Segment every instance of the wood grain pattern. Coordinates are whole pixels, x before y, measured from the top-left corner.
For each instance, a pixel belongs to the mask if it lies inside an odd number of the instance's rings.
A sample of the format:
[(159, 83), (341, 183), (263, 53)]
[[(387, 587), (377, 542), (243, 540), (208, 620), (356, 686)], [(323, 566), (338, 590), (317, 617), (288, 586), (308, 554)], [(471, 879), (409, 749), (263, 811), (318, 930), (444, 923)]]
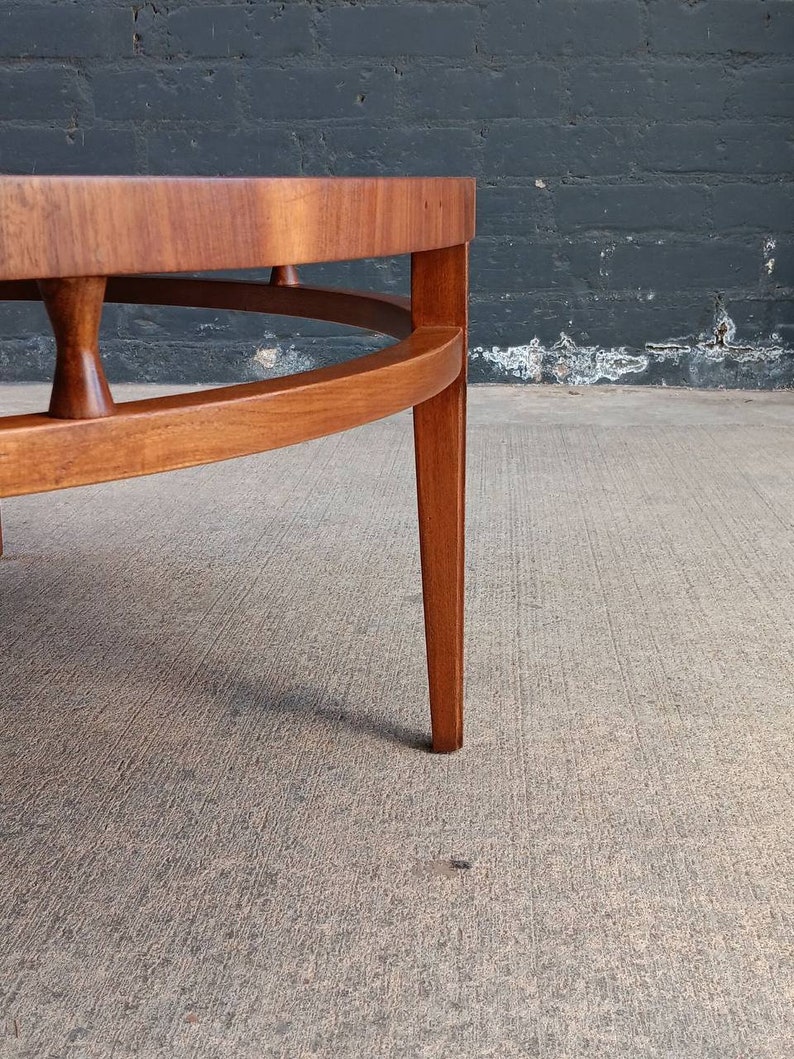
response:
[(114, 404), (101, 362), (99, 348), (99, 332), (106, 281), (105, 277), (84, 277), (42, 280), (38, 284), (56, 339), (56, 365), (49, 409), (49, 415), (55, 418), (72, 419), (90, 419), (113, 415)]
[(472, 238), (474, 223), (474, 181), (467, 178), (330, 178), (40, 177), (0, 176), (0, 280), (266, 267), (401, 254), (466, 242)]
[(465, 460), (468, 246), (460, 246), (412, 255), (412, 291), (413, 325), (418, 328), (451, 324), (461, 329), (462, 340), (455, 375), (449, 386), (414, 408), (414, 423), (419, 519), (428, 668), (434, 750), (444, 752), (458, 750), (463, 740), (464, 557), (465, 511)]
[[(44, 300), (56, 338), (56, 368), (49, 414), (0, 417), (0, 496), (11, 496), (159, 472), (259, 452), (347, 429), (413, 406), (421, 555), (434, 750), (447, 752), (461, 747), (463, 732), (463, 585), (467, 288), (468, 243), (474, 230), (474, 181), (458, 178), (322, 179), (67, 178), (0, 177), (0, 297)], [(399, 338), (397, 344), (372, 355), (292, 377), (115, 405), (102, 369), (98, 338), (103, 301), (189, 306), (312, 317), (362, 327)], [(300, 286), (295, 264), (398, 254), (412, 253), (412, 299)], [(272, 269), (269, 284), (139, 275), (143, 273), (268, 267)]]
[(158, 305), (176, 305), (264, 313), (322, 320), (363, 328), (397, 338), (406, 338), (411, 332), (410, 300), (397, 296), (325, 288), (266, 284), (253, 282), (152, 277), (122, 277), (108, 280), (107, 300), (113, 302)]
[(113, 417), (90, 420), (55, 420), (41, 413), (0, 418), (0, 498), (154, 473), (265, 451), (366, 423), (423, 401), (444, 387), (459, 373), (461, 338), (460, 328), (421, 328), (397, 345), (353, 361), (288, 377), (142, 401), (118, 403)]
[(274, 266), (271, 271), (270, 284), (274, 286), (285, 286), (291, 287), (299, 285), (299, 279), (297, 269), (292, 265)]
[[(226, 280), (139, 276), (135, 277), (110, 277), (107, 282), (105, 301), (115, 303), (180, 306), (264, 313), (329, 321), (367, 329), (397, 338), (407, 337), (411, 332), (411, 300), (399, 296), (339, 289)], [(0, 300), (39, 300), (39, 287), (33, 280), (0, 281)]]

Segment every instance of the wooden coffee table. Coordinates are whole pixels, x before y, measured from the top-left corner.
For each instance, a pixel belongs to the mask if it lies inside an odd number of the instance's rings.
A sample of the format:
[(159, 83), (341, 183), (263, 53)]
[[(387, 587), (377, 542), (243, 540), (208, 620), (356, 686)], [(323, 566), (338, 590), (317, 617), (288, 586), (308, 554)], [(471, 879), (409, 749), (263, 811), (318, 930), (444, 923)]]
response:
[[(56, 365), (48, 412), (0, 418), (0, 498), (166, 471), (269, 450), (350, 428), (413, 407), (420, 537), (433, 748), (441, 752), (461, 747), (463, 727), (463, 586), (467, 288), (468, 244), (474, 233), (474, 181), (466, 178), (300, 178), (0, 177), (0, 299), (44, 301), (56, 339)], [(399, 340), (387, 349), (341, 364), (283, 378), (117, 404), (104, 375), (97, 337), (104, 301), (226, 309), (315, 318), (373, 330)], [(295, 267), (299, 264), (411, 254), (411, 298), (301, 286)], [(269, 284), (142, 274), (260, 268), (272, 268)]]

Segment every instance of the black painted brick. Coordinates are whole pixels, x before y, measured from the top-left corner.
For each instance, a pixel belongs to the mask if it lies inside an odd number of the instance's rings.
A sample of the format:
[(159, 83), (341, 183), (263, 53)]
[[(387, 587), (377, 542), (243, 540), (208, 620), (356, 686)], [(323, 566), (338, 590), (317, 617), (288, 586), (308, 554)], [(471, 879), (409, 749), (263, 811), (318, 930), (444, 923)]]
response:
[(770, 311), (773, 333), (777, 336), (777, 340), (785, 344), (789, 348), (794, 347), (794, 301), (790, 297), (785, 300), (773, 301), (770, 306)]
[(340, 176), (363, 175), (463, 175), (476, 173), (483, 142), (478, 133), (465, 127), (426, 128), (422, 126), (398, 126), (392, 124), (373, 128), (366, 125), (319, 127), (304, 130), (301, 134), (308, 171)]
[(0, 171), (16, 174), (58, 174), (121, 175), (135, 171), (137, 158), (134, 140), (128, 131), (93, 128), (77, 128), (71, 133), (62, 128), (10, 125), (0, 125)]
[(436, 69), (411, 69), (400, 78), (401, 101), (412, 118), (433, 119), (443, 114), (445, 120), (480, 120), (487, 118), (557, 117), (561, 108), (561, 78), (559, 70), (547, 65), (512, 66), (504, 70), (480, 70), (458, 69), (446, 70), (441, 77)]
[(13, 338), (24, 339), (33, 334), (47, 334), (49, 330), (46, 312), (41, 302), (0, 302), (0, 325), (4, 338)]
[(634, 185), (623, 183), (617, 186), (561, 185), (554, 192), (556, 218), (561, 231), (568, 232), (591, 229), (639, 231), (650, 229), (689, 231), (708, 228), (708, 190), (701, 185), (663, 186), (656, 184)]
[(527, 177), (569, 176), (586, 177), (612, 175), (625, 177), (635, 166), (638, 157), (637, 150), (638, 131), (634, 127), (623, 124), (541, 124), (529, 121), (513, 122), (490, 125), (485, 137), (484, 173), (485, 177)]
[(478, 188), (477, 199), (477, 221), (479, 229), (493, 235), (507, 234), (521, 237), (534, 235), (543, 227), (551, 199), (550, 192), (532, 186), (526, 187), (516, 186), (498, 187), (482, 185)]
[(694, 4), (687, 0), (653, 0), (649, 5), (649, 43), (652, 51), (679, 54), (721, 54), (727, 52), (742, 54), (786, 54), (794, 50), (794, 11), (789, 0), (700, 0)]
[(643, 5), (633, 0), (518, 0), (513, 3), (491, 3), (487, 5), (483, 42), (483, 51), (496, 55), (531, 55), (556, 56), (569, 53), (578, 56), (610, 55), (644, 51), (645, 40), (642, 21)]
[(624, 241), (616, 244), (605, 263), (607, 289), (624, 288), (628, 277), (630, 287), (651, 290), (685, 291), (751, 287), (759, 282), (762, 265), (760, 246), (744, 241), (713, 238), (688, 243), (680, 239), (670, 242), (641, 243)]
[(235, 5), (188, 6), (172, 10), (146, 8), (139, 17), (137, 25), (142, 38), (142, 48), (146, 55), (163, 58), (168, 57), (200, 58), (249, 57), (257, 60), (310, 55), (315, 49), (312, 33), (312, 9), (307, 5), (291, 5), (267, 4), (263, 6)]
[(794, 288), (794, 241), (790, 238), (777, 238), (775, 242), (775, 246), (768, 251), (768, 256), (774, 260), (774, 269), (768, 277), (768, 285), (774, 289), (784, 288), (788, 290)]
[(392, 116), (396, 111), (398, 77), (393, 69), (381, 67), (362, 69), (355, 67), (303, 70), (264, 68), (251, 70), (248, 81), (251, 113), (257, 118), (280, 119), (323, 119), (334, 118), (377, 119)]
[(704, 118), (723, 111), (729, 91), (727, 74), (720, 65), (689, 62), (663, 63), (646, 61), (581, 64), (572, 73), (571, 103), (574, 113), (587, 116), (633, 118), (645, 121), (664, 120), (674, 113), (678, 120)]
[(750, 119), (761, 113), (771, 118), (777, 117), (789, 118), (794, 116), (794, 65), (777, 63), (771, 66), (758, 69), (754, 63), (735, 72), (729, 91), (728, 108), (732, 116)]
[(44, 5), (40, 4), (18, 3), (0, 8), (0, 57), (90, 57), (106, 55), (131, 56), (133, 52), (133, 21), (132, 8), (107, 8), (95, 3), (85, 7), (68, 3)]
[(463, 58), (473, 56), (476, 32), (480, 21), (480, 13), (477, 5), (464, 3), (402, 4), (390, 7), (366, 6), (332, 8), (326, 14), (319, 37), (331, 53), (340, 56), (433, 56)]
[[(534, 335), (545, 345), (551, 345), (559, 339), (561, 332), (569, 333), (583, 344), (606, 348), (622, 345), (642, 352), (646, 342), (665, 341), (673, 337), (697, 336), (712, 324), (714, 311), (714, 298), (700, 293), (696, 296), (661, 293), (651, 302), (645, 296), (617, 299), (585, 292), (544, 291), (511, 296), (497, 300), (474, 301), (471, 346), (508, 345), (517, 344), (516, 335), (525, 335), (524, 342)], [(616, 333), (621, 337), (618, 343), (614, 340)]]
[(794, 148), (789, 129), (784, 125), (765, 122), (760, 119), (752, 123), (723, 122), (718, 124), (701, 122), (654, 124), (637, 132), (636, 156), (639, 167), (646, 171), (656, 171), (664, 173), (767, 174), (789, 173), (794, 163)]
[(784, 182), (757, 184), (740, 182), (721, 184), (715, 187), (712, 192), (715, 225), (718, 230), (737, 228), (761, 229), (768, 232), (794, 230), (794, 185)]
[(179, 335), (180, 339), (192, 344), (199, 343), (208, 344), (214, 341), (233, 339), (238, 342), (251, 340), (262, 342), (272, 330), (273, 319), (254, 313), (228, 312), (189, 308), (150, 306), (120, 306), (119, 320), (114, 332), (123, 339), (138, 339), (150, 342), (170, 342), (174, 335)]
[(227, 176), (256, 175), (276, 176), (296, 171), (300, 164), (300, 149), (295, 133), (285, 126), (253, 130), (240, 130), (235, 128), (211, 129), (198, 125), (190, 129), (154, 127), (146, 136), (148, 168), (149, 172), (173, 175), (222, 175)]
[(223, 67), (209, 73), (205, 68), (170, 66), (155, 70), (150, 68), (100, 69), (92, 76), (92, 83), (97, 117), (102, 119), (159, 121), (166, 120), (195, 120), (226, 121), (233, 120), (237, 93), (237, 87), (232, 71)]
[(32, 64), (0, 70), (0, 121), (10, 120), (23, 120), (60, 119), (71, 114), (83, 103), (84, 95), (77, 70), (70, 67)]
[(516, 262), (516, 247), (512, 241), (483, 239), (478, 239), (471, 248), (471, 272), (477, 276), (477, 289), (481, 292), (494, 292), (497, 296), (506, 293), (520, 293), (529, 290), (569, 288), (567, 265), (563, 250), (558, 244), (543, 244), (536, 240), (531, 240), (520, 247), (520, 264)]

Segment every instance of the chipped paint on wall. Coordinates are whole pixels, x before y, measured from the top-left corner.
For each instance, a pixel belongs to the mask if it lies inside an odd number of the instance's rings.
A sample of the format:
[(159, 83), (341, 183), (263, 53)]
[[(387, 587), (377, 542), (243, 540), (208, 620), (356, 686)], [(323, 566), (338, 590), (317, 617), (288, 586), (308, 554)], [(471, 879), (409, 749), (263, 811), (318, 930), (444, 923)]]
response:
[(471, 350), (471, 355), (479, 355), (485, 360), (507, 372), (520, 381), (540, 381), (545, 351), (536, 337), (529, 344), (520, 346), (494, 347), (487, 349), (480, 347)]
[(776, 248), (776, 240), (770, 237), (765, 240), (763, 246), (763, 250), (764, 266), (769, 277), (773, 274), (776, 262), (773, 255)]
[(610, 271), (611, 260), (614, 254), (616, 247), (614, 243), (609, 244), (600, 251), (599, 260), (599, 275), (601, 279), (609, 279)]
[(781, 344), (779, 336), (773, 333), (768, 340), (761, 340), (754, 342), (736, 342), (737, 327), (735, 323), (728, 314), (724, 305), (718, 301), (715, 312), (714, 329), (709, 333), (701, 334), (697, 340), (675, 339), (662, 343), (647, 343), (645, 348), (650, 353), (662, 356), (696, 355), (718, 361), (729, 357), (736, 361), (745, 363), (766, 361), (790, 355), (790, 351)]
[(480, 358), (492, 367), (509, 375), (515, 380), (526, 382), (541, 382), (550, 372), (555, 382), (584, 385), (604, 380), (618, 381), (633, 373), (643, 371), (648, 366), (648, 357), (631, 351), (625, 347), (607, 348), (579, 344), (567, 333), (561, 332), (558, 341), (545, 347), (536, 336), (525, 346), (476, 348), (471, 351), (472, 356)]
[(277, 362), (279, 355), (279, 350), (277, 346), (265, 347), (264, 346), (256, 349), (251, 358), (252, 363), (257, 364), (269, 372), (276, 367)]
[(708, 364), (760, 365), (769, 366), (790, 361), (791, 354), (776, 334), (753, 342), (737, 341), (737, 327), (721, 300), (717, 298), (712, 328), (696, 337), (684, 337), (646, 343), (642, 351), (625, 347), (605, 347), (577, 342), (569, 333), (561, 332), (557, 342), (546, 346), (536, 336), (526, 345), (502, 347), (476, 347), (471, 350), (472, 362), (479, 362), (493, 381), (554, 382), (572, 385), (587, 385), (605, 382), (632, 382), (639, 375), (668, 366)]
[[(299, 350), (293, 343), (287, 346), (272, 344), (257, 346), (254, 351), (248, 359), (248, 375), (250, 379), (255, 380), (279, 377), (311, 370), (318, 366), (312, 356)], [(275, 343), (277, 341), (274, 335), (266, 336)]]

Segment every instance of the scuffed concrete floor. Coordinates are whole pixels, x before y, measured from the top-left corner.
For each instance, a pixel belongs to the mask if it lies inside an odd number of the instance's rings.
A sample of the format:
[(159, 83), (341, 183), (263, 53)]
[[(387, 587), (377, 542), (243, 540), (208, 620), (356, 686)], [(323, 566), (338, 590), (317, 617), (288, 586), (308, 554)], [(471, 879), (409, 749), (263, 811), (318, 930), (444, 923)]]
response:
[[(428, 727), (408, 416), (276, 453), (150, 478), (2, 502), (7, 553), (0, 563), (1, 781), (0, 1055), (27, 1059), (341, 1057), (780, 1059), (792, 1055), (792, 714), (794, 690), (794, 393), (489, 387), (472, 391), (470, 432), (466, 746), (458, 755), (436, 758), (425, 751)], [(0, 387), (3, 412), (46, 407), (45, 387)], [(149, 388), (116, 387), (122, 399)]]

